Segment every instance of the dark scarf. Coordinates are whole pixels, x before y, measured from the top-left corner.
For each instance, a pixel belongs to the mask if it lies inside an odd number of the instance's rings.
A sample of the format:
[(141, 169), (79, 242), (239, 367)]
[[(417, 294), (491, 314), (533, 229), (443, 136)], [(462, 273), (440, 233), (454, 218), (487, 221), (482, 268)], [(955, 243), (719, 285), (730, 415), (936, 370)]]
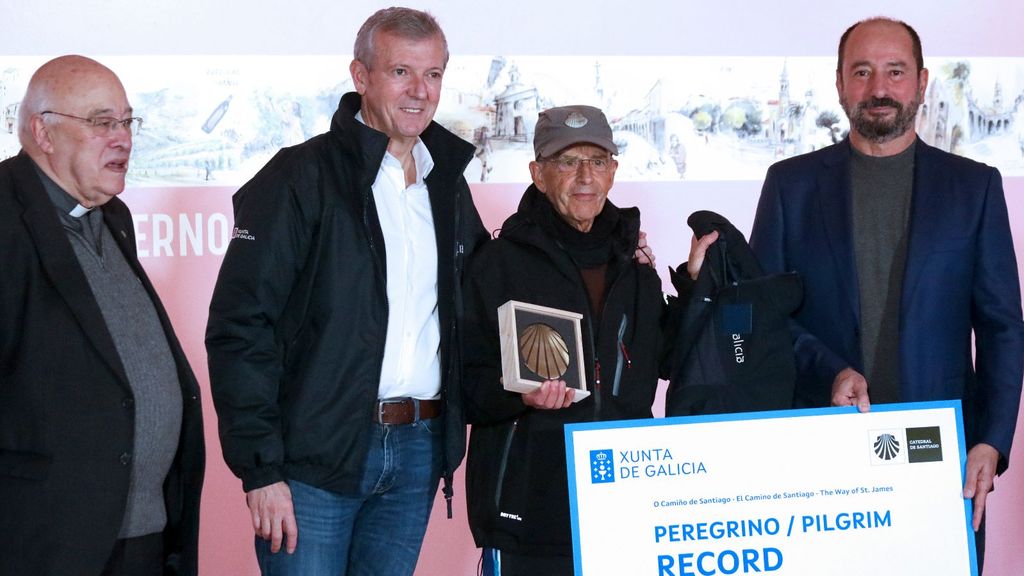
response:
[(589, 232), (584, 233), (573, 227), (560, 216), (545, 195), (543, 199), (537, 202), (535, 214), (537, 221), (543, 230), (568, 252), (579, 268), (586, 269), (609, 264), (613, 258), (614, 234), (619, 223), (619, 213), (606, 201), (601, 213), (596, 217)]
[(542, 230), (567, 252), (578, 268), (586, 290), (591, 309), (596, 321), (600, 323), (607, 289), (615, 276), (617, 268), (614, 264), (614, 235), (619, 223), (619, 213), (609, 202), (605, 202), (603, 209), (595, 219), (589, 231), (585, 233), (578, 230), (563, 219), (545, 195), (536, 204), (535, 216)]

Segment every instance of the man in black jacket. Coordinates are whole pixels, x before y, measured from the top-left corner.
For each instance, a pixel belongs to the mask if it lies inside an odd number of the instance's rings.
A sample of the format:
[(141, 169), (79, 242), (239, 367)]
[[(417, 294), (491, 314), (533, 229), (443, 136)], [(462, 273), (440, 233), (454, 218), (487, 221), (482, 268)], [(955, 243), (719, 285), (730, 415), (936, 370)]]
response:
[(196, 575), (200, 492), (205, 462), (201, 404), (197, 383), (160, 301), (137, 257), (131, 213), (116, 196), (124, 190), (136, 118), (118, 76), (99, 62), (80, 56), (63, 56), (45, 63), (32, 77), (19, 109), (18, 135), (23, 151), (0, 165), (0, 250), (4, 269), (0, 277), (0, 576)]
[[(537, 160), (529, 164), (534, 184), (527, 189), (516, 213), (504, 222), (499, 238), (484, 246), (472, 260), (466, 282), (466, 371), (463, 388), (467, 418), (473, 426), (467, 463), (467, 487), (470, 522), (476, 544), (484, 549), (485, 574), (505, 576), (522, 574), (554, 576), (573, 573), (563, 425), (572, 422), (650, 417), (659, 374), (660, 324), (664, 308), (658, 276), (652, 268), (632, 259), (639, 242), (639, 212), (636, 208), (620, 209), (606, 199), (614, 181), (617, 149), (604, 113), (590, 106), (567, 106), (540, 113), (534, 143)], [(510, 299), (583, 314), (584, 361), (589, 397), (574, 403), (576, 392), (561, 380), (547, 380), (535, 391), (523, 394), (506, 391), (502, 386), (497, 308)]]
[(223, 262), (211, 305), (207, 337), (211, 383), (225, 460), (242, 481), (257, 537), (257, 555), (263, 574), (413, 574), (440, 476), (449, 500), (451, 476), (465, 452), (465, 434), (460, 401), (459, 317), (463, 260), (487, 237), (462, 174), (475, 148), (432, 122), (448, 57), (445, 36), (430, 14), (404, 8), (389, 8), (375, 13), (360, 29), (350, 70), (357, 92), (344, 95), (328, 132), (280, 153), (234, 196), (236, 232)]

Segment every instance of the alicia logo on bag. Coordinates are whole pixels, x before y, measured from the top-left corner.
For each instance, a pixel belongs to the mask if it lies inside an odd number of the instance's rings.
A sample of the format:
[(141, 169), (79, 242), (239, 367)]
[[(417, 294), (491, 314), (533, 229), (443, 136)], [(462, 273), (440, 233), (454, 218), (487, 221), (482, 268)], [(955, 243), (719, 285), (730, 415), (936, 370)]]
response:
[(743, 346), (745, 342), (741, 334), (732, 334), (733, 355), (736, 363), (742, 365), (745, 361), (745, 355)]

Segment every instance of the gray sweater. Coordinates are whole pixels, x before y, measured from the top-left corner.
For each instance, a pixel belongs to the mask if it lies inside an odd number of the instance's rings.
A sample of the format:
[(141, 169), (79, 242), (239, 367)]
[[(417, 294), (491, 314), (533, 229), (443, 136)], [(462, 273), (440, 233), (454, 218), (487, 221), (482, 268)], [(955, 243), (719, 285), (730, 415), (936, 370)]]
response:
[(120, 537), (129, 538), (163, 531), (167, 519), (162, 486), (177, 450), (182, 417), (181, 389), (173, 357), (152, 301), (116, 244), (108, 227), (104, 225), (101, 207), (85, 213), (75, 200), (43, 173), (39, 171), (46, 190), (53, 203), (103, 316), (105, 327), (86, 327), (86, 329), (108, 330), (116, 347), (129, 382), (132, 397), (125, 402), (125, 407), (134, 411), (134, 445), (131, 457), (131, 480)]
[(909, 212), (912, 194), (915, 144), (906, 150), (890, 157), (871, 157), (854, 150), (851, 165), (853, 237), (860, 299), (861, 343), (864, 374), (869, 386), (869, 392), (872, 403), (887, 403), (900, 401), (899, 331), (900, 301), (907, 253)]

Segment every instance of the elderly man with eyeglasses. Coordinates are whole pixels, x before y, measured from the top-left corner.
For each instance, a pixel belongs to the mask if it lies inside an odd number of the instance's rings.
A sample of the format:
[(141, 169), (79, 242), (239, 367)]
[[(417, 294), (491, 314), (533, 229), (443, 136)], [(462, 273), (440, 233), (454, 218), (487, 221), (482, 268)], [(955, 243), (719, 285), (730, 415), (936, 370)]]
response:
[[(640, 242), (640, 216), (638, 208), (619, 208), (606, 199), (615, 179), (617, 146), (603, 111), (589, 106), (564, 106), (540, 113), (533, 142), (537, 159), (529, 164), (533, 184), (525, 192), (517, 212), (506, 220), (497, 239), (487, 244), (472, 258), (466, 277), (466, 370), (463, 389), (465, 411), (472, 428), (466, 473), (470, 525), (477, 545), (483, 548), (484, 574), (498, 576), (542, 574), (546, 576), (573, 575), (573, 568), (563, 424), (584, 421), (650, 418), (659, 375), (660, 323), (664, 308), (659, 279), (652, 267), (633, 258)], [(582, 314), (583, 360), (589, 396), (574, 403), (577, 391), (560, 378), (547, 379), (532, 393), (516, 393), (503, 389), (497, 308), (510, 299)]]
[(205, 460), (198, 386), (161, 303), (137, 258), (131, 213), (116, 196), (124, 190), (134, 129), (139, 126), (119, 78), (102, 64), (81, 56), (64, 56), (47, 62), (33, 75), (19, 109), (18, 132), (22, 152), (0, 164), (0, 420), (0, 575), (196, 575), (199, 502)]

